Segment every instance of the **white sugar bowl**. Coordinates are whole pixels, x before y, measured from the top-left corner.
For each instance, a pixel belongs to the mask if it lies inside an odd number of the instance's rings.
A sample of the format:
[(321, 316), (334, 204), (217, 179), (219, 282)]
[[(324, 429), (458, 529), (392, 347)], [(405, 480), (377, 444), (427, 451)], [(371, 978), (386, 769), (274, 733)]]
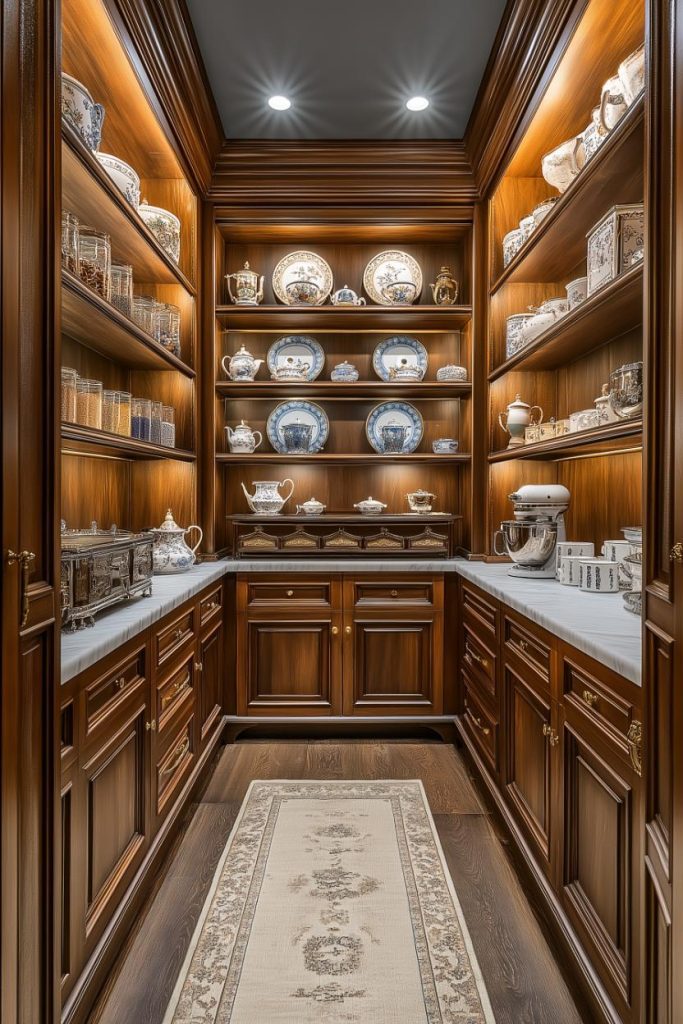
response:
[(467, 382), (467, 368), (451, 364), (447, 364), (437, 370), (436, 379), (439, 382)]

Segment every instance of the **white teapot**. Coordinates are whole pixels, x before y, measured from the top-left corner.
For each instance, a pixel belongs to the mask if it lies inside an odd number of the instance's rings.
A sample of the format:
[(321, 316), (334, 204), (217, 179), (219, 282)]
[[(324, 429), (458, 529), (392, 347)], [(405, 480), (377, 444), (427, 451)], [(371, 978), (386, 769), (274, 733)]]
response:
[(239, 351), (231, 357), (225, 356), (222, 360), (222, 366), (226, 374), (231, 380), (238, 381), (253, 381), (258, 371), (264, 360), (254, 358), (250, 352), (242, 345)]
[[(253, 431), (242, 419), (240, 423), (234, 429), (226, 424), (225, 431), (229, 447), (231, 452), (249, 454), (255, 451), (261, 444), (263, 439), (261, 432), (257, 430)], [(255, 439), (258, 434), (258, 441)]]
[(332, 304), (344, 306), (363, 306), (366, 304), (364, 298), (358, 296), (355, 291), (345, 284), (344, 286), (333, 293), (330, 300)]
[[(179, 527), (174, 521), (171, 510), (169, 509), (161, 526), (150, 531), (154, 536), (154, 541), (152, 554), (153, 562), (153, 570), (155, 574), (169, 574), (187, 571), (196, 561), (196, 552), (203, 538), (203, 532), (199, 526), (193, 525), (187, 528)], [(199, 538), (194, 547), (190, 548), (184, 539), (186, 534), (193, 530), (199, 531)]]
[[(251, 511), (258, 515), (275, 515), (280, 513), (284, 505), (292, 496), (294, 489), (294, 483), (289, 477), (282, 481), (254, 481), (255, 490), (254, 494), (249, 494), (244, 484), (241, 485), (249, 507)], [(290, 484), (290, 490), (286, 497), (282, 497), (278, 489), (286, 484)]]
[[(525, 444), (525, 427), (540, 423), (543, 419), (543, 410), (538, 406), (530, 406), (522, 400), (518, 393), (514, 401), (510, 403), (504, 413), (499, 414), (498, 420), (501, 427), (511, 437), (507, 448), (513, 448)], [(533, 413), (536, 409), (539, 416), (534, 420)]]

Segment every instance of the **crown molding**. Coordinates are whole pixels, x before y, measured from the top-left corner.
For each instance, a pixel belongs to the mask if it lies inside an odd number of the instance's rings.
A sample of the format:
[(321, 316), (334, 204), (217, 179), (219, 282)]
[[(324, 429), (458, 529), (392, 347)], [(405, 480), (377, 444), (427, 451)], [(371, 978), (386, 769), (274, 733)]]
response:
[(462, 141), (356, 141), (304, 142), (226, 140), (217, 159), (208, 198), (217, 203), (279, 205), (294, 203), (309, 205), (330, 205), (349, 203), (356, 206), (406, 203), (412, 206), (471, 203), (476, 197), (476, 187)]
[(464, 145), (481, 197), (486, 196), (512, 150), (524, 125), (546, 86), (588, 0), (509, 0), (491, 52), (464, 136)]
[(223, 143), (223, 130), (187, 9), (184, 0), (156, 0), (144, 3), (139, 0), (106, 0), (108, 8), (136, 70), (168, 131), (175, 140), (181, 162), (188, 167), (198, 187), (205, 192), (210, 187), (213, 165)]

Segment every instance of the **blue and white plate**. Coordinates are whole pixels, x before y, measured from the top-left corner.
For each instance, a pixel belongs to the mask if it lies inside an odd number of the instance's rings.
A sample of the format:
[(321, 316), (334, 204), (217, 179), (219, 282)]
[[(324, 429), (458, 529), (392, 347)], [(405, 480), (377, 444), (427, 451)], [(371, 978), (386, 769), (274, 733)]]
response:
[(417, 409), (411, 403), (395, 401), (381, 403), (372, 410), (366, 421), (366, 435), (373, 449), (380, 454), (409, 454), (416, 450), (422, 439), (424, 428), (422, 417)]
[(319, 452), (326, 443), (329, 433), (329, 420), (323, 409), (317, 404), (300, 400), (293, 400), (281, 403), (272, 411), (267, 420), (266, 430), (269, 441), (275, 451), (283, 455), (291, 454), (286, 447), (282, 430), (286, 425), (298, 423), (310, 425), (313, 427), (309, 449), (310, 453)]
[(406, 336), (393, 336), (380, 342), (375, 349), (373, 355), (373, 369), (380, 378), (385, 381), (393, 380), (391, 370), (404, 364), (404, 361), (419, 368), (421, 377), (425, 375), (428, 364), (428, 352), (419, 340)]
[(322, 371), (325, 360), (325, 355), (322, 346), (314, 339), (307, 336), (292, 335), (279, 338), (270, 348), (267, 355), (267, 364), (271, 375), (275, 375), (277, 368), (281, 368), (286, 365), (288, 360), (301, 361), (309, 364), (310, 368), (307, 372), (305, 379), (309, 381), (315, 380)]

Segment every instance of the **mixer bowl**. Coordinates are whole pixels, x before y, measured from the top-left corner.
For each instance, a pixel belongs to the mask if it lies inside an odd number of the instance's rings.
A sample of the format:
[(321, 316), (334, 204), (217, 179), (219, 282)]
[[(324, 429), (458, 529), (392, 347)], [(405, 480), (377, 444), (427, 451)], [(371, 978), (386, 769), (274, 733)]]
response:
[[(501, 522), (501, 527), (494, 537), (494, 552), (499, 555), (506, 555), (518, 564), (531, 567), (540, 567), (545, 565), (554, 553), (557, 541), (557, 523), (553, 521), (533, 521), (527, 522), (511, 520)], [(504, 550), (498, 550), (498, 536), (503, 538)]]

